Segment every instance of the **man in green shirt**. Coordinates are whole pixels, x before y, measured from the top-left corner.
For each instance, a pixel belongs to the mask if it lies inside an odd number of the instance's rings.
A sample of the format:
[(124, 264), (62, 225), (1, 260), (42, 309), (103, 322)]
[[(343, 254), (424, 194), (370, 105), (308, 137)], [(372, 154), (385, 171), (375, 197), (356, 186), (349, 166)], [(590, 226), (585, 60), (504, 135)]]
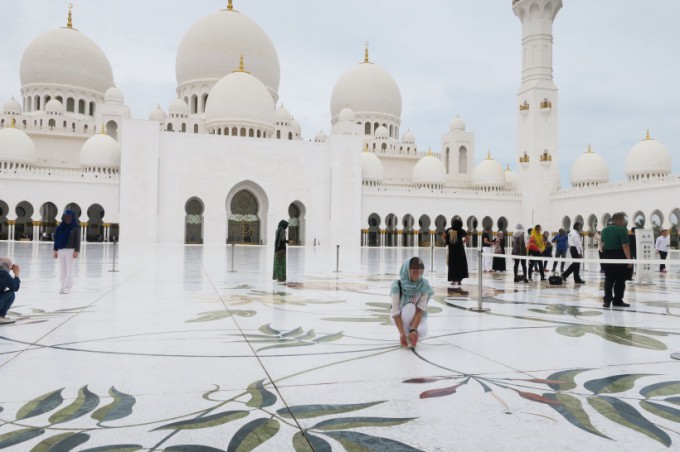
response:
[[(625, 213), (616, 213), (611, 217), (612, 225), (605, 227), (602, 231), (601, 235), (603, 246), (603, 259), (631, 259), (629, 238), (627, 229), (624, 227), (625, 219)], [(623, 298), (625, 289), (625, 284), (629, 271), (632, 265), (620, 264), (604, 264), (605, 279), (603, 305), (606, 309), (612, 304), (617, 307), (629, 307), (630, 305), (623, 302)]]

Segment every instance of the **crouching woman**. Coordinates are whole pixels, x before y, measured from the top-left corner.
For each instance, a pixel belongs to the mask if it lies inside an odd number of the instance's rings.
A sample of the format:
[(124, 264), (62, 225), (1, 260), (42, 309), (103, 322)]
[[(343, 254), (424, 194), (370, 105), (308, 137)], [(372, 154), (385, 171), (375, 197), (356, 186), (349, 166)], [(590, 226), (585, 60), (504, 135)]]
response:
[(434, 292), (428, 281), (422, 277), (424, 270), (424, 265), (421, 259), (416, 256), (405, 261), (401, 268), (399, 280), (393, 282), (391, 288), (392, 305), (391, 314), (400, 336), (400, 342), (403, 347), (414, 347), (420, 338), (424, 338), (427, 334), (427, 304)]

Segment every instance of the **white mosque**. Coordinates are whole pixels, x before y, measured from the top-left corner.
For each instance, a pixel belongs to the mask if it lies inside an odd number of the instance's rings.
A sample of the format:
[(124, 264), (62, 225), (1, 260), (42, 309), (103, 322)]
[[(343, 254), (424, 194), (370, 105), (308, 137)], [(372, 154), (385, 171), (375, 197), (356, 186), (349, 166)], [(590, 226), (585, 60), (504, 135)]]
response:
[(330, 96), (332, 121), (327, 132), (305, 137), (290, 111), (279, 105), (280, 68), (276, 48), (262, 27), (229, 5), (201, 19), (186, 32), (176, 58), (177, 97), (170, 100), (167, 111), (159, 107), (145, 119), (132, 119), (107, 57), (92, 39), (73, 27), (70, 10), (66, 26), (48, 31), (31, 41), (19, 64), (22, 100), (9, 99), (0, 110), (0, 240), (36, 239), (49, 237), (65, 207), (79, 214), (83, 235), (90, 241), (118, 239), (125, 242), (239, 244), (270, 244), (279, 219), (290, 219), (290, 238), (302, 246), (319, 242), (347, 246), (430, 246), (457, 215), (472, 233), (490, 225), (497, 230), (538, 223), (550, 232), (580, 221), (588, 232), (598, 230), (615, 211), (626, 211), (630, 224), (670, 228), (680, 222), (680, 176), (671, 174), (671, 155), (666, 147), (641, 131), (641, 142), (633, 143), (626, 159), (626, 182), (609, 183), (608, 163), (589, 147), (572, 165), (570, 189), (562, 187), (559, 176), (558, 93), (552, 74), (552, 26), (563, 0), (513, 0), (511, 8), (522, 24), (523, 67), (517, 101), (517, 169), (504, 168), (489, 154), (476, 166), (475, 139), (462, 118), (456, 116), (442, 136), (440, 150), (418, 149), (416, 135), (401, 124), (401, 92), (394, 78), (365, 54), (362, 60), (340, 76)]

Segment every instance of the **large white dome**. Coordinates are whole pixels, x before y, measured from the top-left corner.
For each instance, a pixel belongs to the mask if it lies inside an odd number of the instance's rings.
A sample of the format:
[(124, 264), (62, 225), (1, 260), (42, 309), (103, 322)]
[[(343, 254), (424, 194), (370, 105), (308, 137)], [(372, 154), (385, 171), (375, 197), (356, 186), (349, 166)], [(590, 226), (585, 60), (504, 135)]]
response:
[(73, 87), (94, 92), (102, 95), (114, 84), (112, 71), (109, 61), (101, 49), (87, 36), (73, 28), (64, 27), (46, 32), (34, 39), (25, 50), (20, 65), (20, 77), (23, 90), (34, 86)]
[(275, 104), (268, 90), (262, 82), (247, 72), (238, 71), (225, 76), (215, 85), (210, 93), (206, 107), (206, 128), (236, 125), (250, 126), (264, 128), (268, 131), (273, 131)]
[(331, 98), (331, 115), (334, 119), (344, 107), (350, 107), (356, 114), (387, 115), (399, 120), (401, 114), (402, 104), (401, 94), (398, 85), (389, 73), (375, 64), (368, 62), (364, 62), (353, 67), (340, 77), (334, 88)]
[(384, 172), (382, 163), (378, 157), (373, 153), (365, 150), (362, 154), (362, 179), (369, 181), (382, 181), (384, 176)]
[(80, 152), (80, 163), (82, 167), (109, 168), (120, 168), (121, 151), (118, 142), (108, 135), (102, 133), (98, 133), (89, 138), (83, 145)]
[(588, 151), (578, 157), (572, 166), (571, 173), (571, 185), (599, 183), (607, 183), (609, 180), (609, 172), (607, 163), (602, 156), (593, 152), (589, 145)]
[(222, 10), (213, 13), (196, 22), (188, 31), (181, 42), (176, 56), (176, 75), (178, 87), (191, 84), (214, 83), (238, 67), (240, 55), (243, 55), (248, 63), (248, 70), (265, 85), (274, 99), (278, 99), (278, 92), (280, 77), (280, 68), (277, 53), (271, 40), (260, 26), (244, 15), (234, 10)]
[(38, 159), (36, 149), (34, 144), (30, 137), (24, 132), (13, 127), (0, 129), (0, 161), (9, 162), (29, 164), (37, 163)]
[(441, 160), (431, 155), (429, 155), (420, 159), (413, 169), (412, 178), (415, 183), (428, 183), (443, 184), (446, 182), (447, 176), (446, 170)]
[(631, 177), (642, 175), (663, 175), (670, 174), (672, 170), (672, 162), (671, 155), (667, 148), (659, 142), (650, 138), (648, 133), (647, 138), (636, 144), (627, 155), (625, 163), (625, 172), (626, 176)]
[(479, 163), (475, 169), (472, 176), (472, 184), (476, 187), (504, 187), (506, 183), (506, 176), (501, 164), (491, 158), (489, 153), (486, 159)]

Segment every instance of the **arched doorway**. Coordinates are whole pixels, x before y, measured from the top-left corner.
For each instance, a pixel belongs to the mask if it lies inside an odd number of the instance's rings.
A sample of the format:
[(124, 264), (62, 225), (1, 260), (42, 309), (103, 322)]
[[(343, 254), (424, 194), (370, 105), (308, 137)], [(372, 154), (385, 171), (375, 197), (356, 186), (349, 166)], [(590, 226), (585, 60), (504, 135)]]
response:
[(660, 235), (663, 223), (663, 215), (658, 209), (651, 213), (650, 220), (654, 231), (656, 235)]
[(636, 228), (644, 228), (644, 227), (646, 223), (646, 218), (644, 214), (640, 211), (639, 211), (633, 215), (633, 223)]
[(570, 230), (571, 226), (571, 219), (567, 216), (565, 216), (562, 221), (562, 227), (566, 230)]
[(468, 242), (470, 247), (478, 248), (479, 236), (477, 232), (478, 222), (477, 218), (474, 216), (470, 216), (467, 221), (467, 232), (470, 237), (471, 235), (471, 240)]
[(304, 245), (305, 221), (305, 214), (306, 214), (304, 206), (301, 202), (297, 201), (291, 203), (288, 209), (289, 218), (288, 239), (293, 242), (293, 245), (301, 246)]
[(115, 140), (119, 139), (118, 138), (118, 126), (117, 122), (111, 120), (106, 123), (106, 134), (108, 135)]
[(7, 216), (9, 212), (9, 208), (6, 202), (0, 200), (0, 240), (9, 240), (9, 224)]
[(87, 211), (88, 220), (86, 232), (86, 240), (89, 242), (103, 242), (104, 238), (104, 229), (103, 218), (105, 214), (104, 208), (98, 204), (92, 204)]
[(669, 235), (670, 235), (671, 246), (677, 249), (678, 245), (678, 238), (680, 223), (680, 209), (674, 209), (669, 216), (669, 221), (671, 226)]
[(75, 214), (75, 220), (80, 221), (81, 213), (82, 215), (82, 210), (78, 204), (74, 203), (69, 203), (65, 208), (65, 210), (72, 210)]
[(372, 247), (380, 246), (380, 229), (381, 219), (379, 215), (374, 213), (369, 216), (368, 221), (369, 228), (368, 229), (368, 246), (374, 246)]
[(230, 214), (228, 218), (228, 226), (227, 243), (247, 244), (256, 245), (261, 243), (260, 232), (259, 206), (257, 198), (254, 194), (249, 191), (244, 189), (237, 192), (232, 199), (230, 205)]
[(447, 221), (445, 215), (438, 215), (435, 220), (435, 246), (441, 247), (446, 245), (442, 237), (446, 230), (447, 226)]
[(601, 223), (603, 227), (607, 226), (611, 218), (611, 216), (609, 213), (605, 213), (602, 218), (602, 223)]
[(40, 208), (40, 213), (42, 224), (40, 234), (41, 232), (41, 236), (40, 240), (46, 241), (53, 240), (53, 234), (55, 230), (57, 225), (57, 221), (58, 209), (54, 203), (50, 202), (45, 202)]
[(394, 214), (389, 214), (386, 218), (386, 227), (385, 246), (396, 247), (398, 244), (398, 231), (397, 233), (398, 225), (398, 217)]
[(21, 201), (16, 207), (15, 212), (17, 216), (15, 227), (15, 240), (33, 240), (33, 227), (32, 216), (34, 212), (33, 206), (27, 201)]
[(430, 229), (430, 225), (431, 221), (428, 215), (422, 215), (419, 219), (418, 224), (419, 222), (418, 245), (420, 247), (429, 247), (431, 244)]
[(185, 244), (203, 244), (203, 218), (204, 206), (202, 201), (196, 197), (191, 197), (185, 204)]
[(590, 231), (594, 232), (598, 230), (598, 220), (596, 215), (593, 214), (589, 216), (588, 224), (589, 228)]
[(403, 217), (402, 224), (403, 227), (402, 234), (403, 239), (402, 244), (404, 246), (413, 246), (414, 242), (413, 233), (413, 227), (415, 222), (413, 216), (408, 214)]

